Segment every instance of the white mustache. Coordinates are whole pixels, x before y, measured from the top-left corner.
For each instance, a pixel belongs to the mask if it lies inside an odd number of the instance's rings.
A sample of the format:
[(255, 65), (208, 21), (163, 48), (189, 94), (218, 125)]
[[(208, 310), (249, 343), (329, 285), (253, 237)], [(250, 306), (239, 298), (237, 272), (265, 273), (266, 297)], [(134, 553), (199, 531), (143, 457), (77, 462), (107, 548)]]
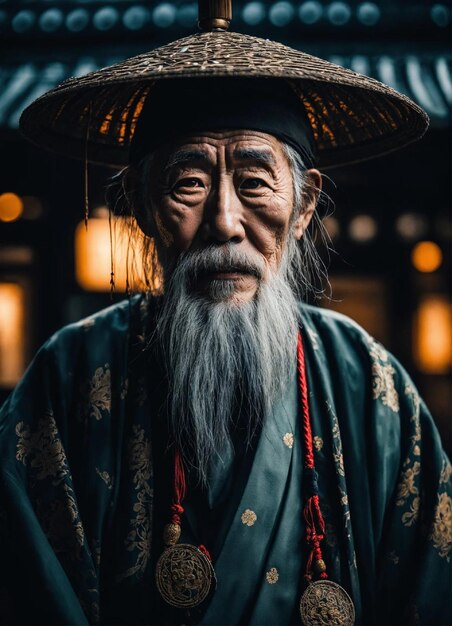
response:
[(234, 244), (226, 244), (220, 247), (212, 246), (199, 250), (191, 251), (185, 253), (179, 257), (178, 265), (183, 265), (186, 273), (190, 280), (197, 280), (201, 277), (206, 274), (217, 272), (231, 272), (235, 271), (253, 275), (259, 280), (262, 280), (265, 272), (265, 260), (261, 257), (251, 257), (247, 254), (237, 250)]

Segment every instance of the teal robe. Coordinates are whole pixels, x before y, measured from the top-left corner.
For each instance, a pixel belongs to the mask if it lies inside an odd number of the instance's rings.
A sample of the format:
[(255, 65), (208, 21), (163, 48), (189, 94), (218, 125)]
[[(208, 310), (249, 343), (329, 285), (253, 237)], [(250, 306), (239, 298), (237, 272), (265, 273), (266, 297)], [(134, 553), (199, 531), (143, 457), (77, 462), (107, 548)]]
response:
[[(298, 606), (307, 554), (302, 517), (303, 469), (294, 346), (294, 377), (266, 420), (252, 450), (230, 455), (212, 471), (212, 484), (207, 494), (190, 489), (183, 521), (183, 539), (197, 544), (209, 542), (218, 581), (216, 590), (202, 608), (188, 615), (166, 606), (155, 591), (154, 568), (162, 549), (162, 532), (171, 498), (171, 459), (164, 416), (166, 386), (163, 366), (144, 345), (152, 320), (153, 300), (138, 296), (61, 330), (44, 345), (0, 413), (0, 541), (1, 545), (0, 616), (2, 623), (39, 624), (218, 624), (283, 625), (299, 623)], [(443, 452), (433, 421), (406, 372), (387, 351), (351, 320), (331, 312), (300, 305), (300, 325), (304, 340), (316, 466), (319, 476), (320, 503), (328, 528), (323, 550), (330, 578), (343, 586), (354, 600), (357, 624), (452, 624), (450, 598), (452, 533), (451, 466)]]

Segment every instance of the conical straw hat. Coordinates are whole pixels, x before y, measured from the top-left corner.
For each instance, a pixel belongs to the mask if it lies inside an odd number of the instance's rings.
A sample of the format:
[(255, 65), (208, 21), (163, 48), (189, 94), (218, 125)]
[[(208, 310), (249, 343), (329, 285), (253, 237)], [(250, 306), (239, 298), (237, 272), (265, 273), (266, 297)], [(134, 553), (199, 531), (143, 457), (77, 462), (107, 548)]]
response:
[(191, 77), (270, 77), (288, 80), (301, 99), (311, 124), (317, 148), (319, 166), (325, 168), (357, 162), (390, 152), (419, 139), (428, 128), (428, 116), (421, 108), (408, 98), (376, 80), (275, 42), (233, 32), (214, 31), (198, 33), (82, 77), (67, 80), (35, 101), (23, 112), (20, 123), (22, 132), (34, 143), (61, 154), (112, 166), (122, 166), (128, 164), (128, 152), (139, 115), (147, 98), (151, 98), (155, 81)]

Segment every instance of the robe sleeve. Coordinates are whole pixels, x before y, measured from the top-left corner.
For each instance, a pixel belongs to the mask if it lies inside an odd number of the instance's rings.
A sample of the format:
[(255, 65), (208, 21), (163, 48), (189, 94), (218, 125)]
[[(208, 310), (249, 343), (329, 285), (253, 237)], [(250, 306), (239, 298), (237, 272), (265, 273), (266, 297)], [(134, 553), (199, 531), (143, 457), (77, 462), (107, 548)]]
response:
[[(432, 417), (408, 375), (399, 363), (375, 342), (371, 351), (372, 361), (372, 400), (387, 412), (383, 419), (388, 419), (388, 410), (398, 422), (399, 441), (398, 467), (392, 493), (383, 523), (382, 539), (377, 555), (377, 624), (442, 625), (452, 625), (450, 593), (451, 589), (452, 513), (451, 465), (442, 448), (440, 438)], [(376, 441), (383, 451), (394, 445), (392, 441)], [(379, 479), (385, 481), (383, 474)], [(376, 413), (378, 422), (378, 407)]]
[(68, 359), (76, 359), (80, 342), (78, 332), (64, 330), (49, 340), (39, 351), (20, 382), (3, 407), (0, 413), (0, 456), (2, 460), (0, 477), (1, 541), (3, 548), (1, 576), (3, 606), (0, 623), (55, 623), (56, 618), (65, 624), (87, 624), (87, 619), (69, 571), (71, 561), (89, 561), (74, 486), (74, 480), (68, 460), (70, 432), (73, 428), (71, 404), (74, 388), (71, 372), (67, 365)]

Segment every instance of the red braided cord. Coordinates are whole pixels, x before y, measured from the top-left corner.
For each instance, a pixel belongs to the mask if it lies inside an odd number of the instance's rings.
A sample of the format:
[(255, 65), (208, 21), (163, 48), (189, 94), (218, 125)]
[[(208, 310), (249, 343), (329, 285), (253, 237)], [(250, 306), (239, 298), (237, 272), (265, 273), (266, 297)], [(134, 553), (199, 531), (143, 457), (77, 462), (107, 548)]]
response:
[(174, 467), (174, 499), (171, 508), (172, 515), (171, 520), (172, 523), (180, 525), (181, 521), (180, 517), (184, 511), (182, 504), (181, 504), (185, 497), (186, 491), (186, 484), (184, 467), (181, 455), (178, 449), (176, 449), (174, 459), (175, 464)]
[(203, 544), (200, 544), (198, 547), (199, 550), (205, 554), (210, 561), (212, 560), (210, 553), (207, 549)]
[[(324, 537), (325, 533), (325, 523), (320, 508), (319, 498), (318, 495), (310, 495), (306, 501), (304, 511), (304, 517), (306, 524), (306, 539), (311, 548), (307, 563), (305, 576), (308, 580), (312, 580), (312, 571), (313, 561), (323, 561), (320, 544)], [(311, 424), (310, 418), (308, 398), (308, 391), (303, 344), (301, 334), (299, 332), (297, 346), (297, 365), (302, 414), (304, 464), (307, 469), (315, 470)], [(324, 579), (329, 577), (326, 572), (321, 572), (319, 576)]]
[[(181, 516), (184, 512), (184, 508), (181, 503), (184, 499), (186, 494), (186, 485), (185, 472), (182, 457), (178, 448), (175, 449), (174, 464), (174, 500), (171, 506), (171, 510), (172, 514), (171, 518), (171, 522), (180, 526), (181, 522)], [(200, 544), (197, 548), (206, 555), (210, 562), (212, 559), (210, 553), (204, 545)]]

